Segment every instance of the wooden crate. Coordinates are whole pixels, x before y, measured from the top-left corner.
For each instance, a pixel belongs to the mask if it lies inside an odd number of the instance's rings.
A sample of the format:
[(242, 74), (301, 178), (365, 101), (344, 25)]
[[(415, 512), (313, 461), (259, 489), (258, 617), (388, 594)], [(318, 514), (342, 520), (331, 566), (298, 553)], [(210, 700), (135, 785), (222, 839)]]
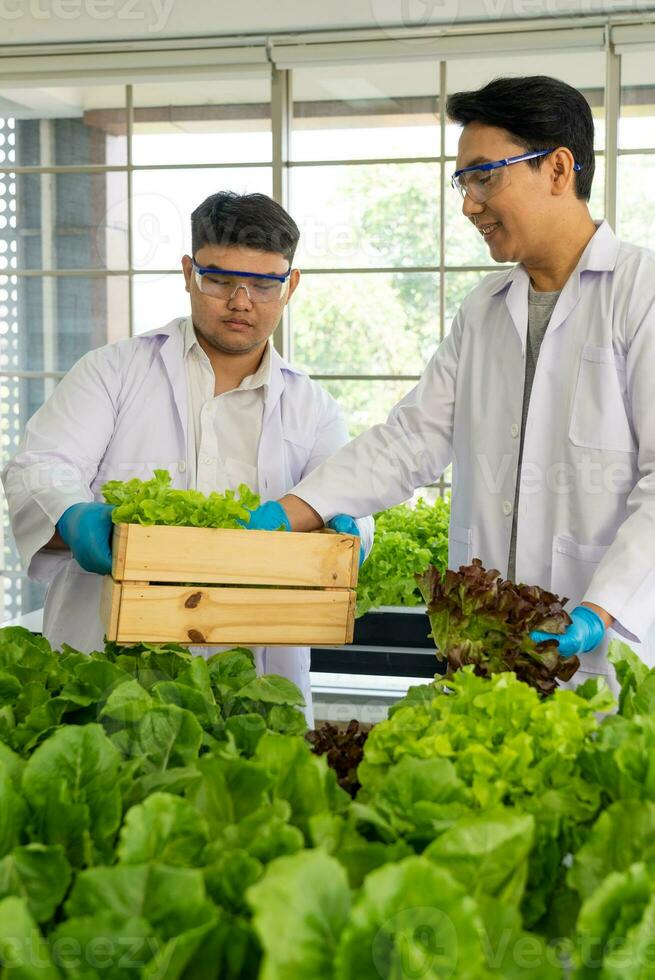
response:
[(146, 642), (175, 642), (187, 644), (302, 645), (314, 646), (350, 643), (353, 635), (359, 544), (358, 538), (328, 531), (299, 533), (120, 524), (114, 531), (112, 575), (105, 578), (101, 602), (101, 616), (108, 639), (121, 643)]

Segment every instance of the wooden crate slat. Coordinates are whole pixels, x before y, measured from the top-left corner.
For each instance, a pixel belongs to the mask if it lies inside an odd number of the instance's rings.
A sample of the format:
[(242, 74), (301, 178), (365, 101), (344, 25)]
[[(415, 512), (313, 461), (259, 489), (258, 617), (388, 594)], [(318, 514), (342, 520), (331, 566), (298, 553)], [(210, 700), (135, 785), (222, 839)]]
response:
[[(128, 582), (116, 583), (108, 576), (113, 601), (105, 606), (107, 636), (119, 642), (176, 642), (193, 644), (294, 645), (326, 645), (351, 643), (355, 600), (355, 593), (347, 589), (262, 589), (223, 587), (196, 588), (179, 585), (138, 585)], [(120, 615), (114, 612), (116, 590), (120, 596)]]
[(266, 585), (312, 587), (353, 588), (356, 583), (358, 568), (358, 540), (352, 536), (332, 533), (306, 533), (216, 529), (170, 526), (122, 525), (116, 527), (113, 544), (113, 576), (117, 581), (192, 582), (231, 585)]
[(129, 525), (122, 524), (115, 527), (112, 539), (112, 574), (114, 579), (118, 581), (122, 580), (125, 575), (125, 569), (126, 555), (129, 531)]
[(120, 583), (115, 582), (111, 576), (108, 575), (104, 577), (102, 586), (100, 604), (100, 617), (105, 629), (105, 634), (109, 640), (115, 639), (118, 635), (119, 617), (121, 598), (121, 588)]
[(350, 593), (350, 599), (346, 622), (346, 636), (349, 638), (343, 642), (352, 643), (354, 635), (354, 629), (356, 610), (356, 592), (353, 588)]

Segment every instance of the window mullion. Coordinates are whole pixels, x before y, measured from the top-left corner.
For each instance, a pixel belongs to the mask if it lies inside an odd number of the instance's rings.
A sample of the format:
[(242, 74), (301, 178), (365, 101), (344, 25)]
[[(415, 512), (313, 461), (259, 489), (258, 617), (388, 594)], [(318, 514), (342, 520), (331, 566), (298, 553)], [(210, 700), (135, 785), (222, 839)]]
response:
[[(292, 106), (292, 78), (290, 70), (280, 70), (273, 68), (271, 80), (271, 113), (273, 158), (272, 162), (273, 172), (273, 198), (288, 211), (290, 194), (288, 165), (290, 153)], [(292, 351), (290, 304), (287, 304), (273, 336), (274, 347), (282, 357), (289, 359)]]
[(130, 337), (134, 336), (135, 332), (134, 317), (134, 294), (133, 229), (133, 148), (132, 144), (134, 115), (133, 110), (133, 85), (127, 84), (125, 89), (126, 99), (126, 128), (127, 192), (127, 226), (128, 230), (127, 247), (128, 273), (128, 328)]
[(606, 46), (605, 141), (605, 218), (614, 230), (616, 230), (617, 214), (618, 135), (621, 89), (620, 75), (621, 71), (621, 60), (620, 55), (616, 54), (608, 26)]

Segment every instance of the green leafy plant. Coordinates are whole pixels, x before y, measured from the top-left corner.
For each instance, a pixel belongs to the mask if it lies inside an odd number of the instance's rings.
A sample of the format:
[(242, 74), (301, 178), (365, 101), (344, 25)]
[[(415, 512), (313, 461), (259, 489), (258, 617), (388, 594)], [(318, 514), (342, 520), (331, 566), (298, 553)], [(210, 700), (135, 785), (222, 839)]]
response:
[(237, 491), (229, 490), (222, 494), (216, 493), (205, 495), (198, 491), (175, 489), (170, 486), (171, 479), (168, 470), (156, 469), (151, 480), (109, 481), (103, 485), (102, 490), (106, 502), (113, 505), (112, 519), (114, 523), (136, 523), (144, 525), (177, 525), (222, 528), (238, 528), (249, 521), (249, 511), (258, 507), (261, 499), (244, 484), (240, 485)]
[(584, 779), (578, 760), (583, 749), (598, 730), (597, 712), (612, 706), (612, 697), (598, 681), (582, 693), (560, 690), (544, 701), (533, 688), (506, 671), (488, 678), (477, 676), (469, 665), (448, 678), (410, 690), (408, 697), (393, 708), (389, 720), (376, 725), (369, 735), (358, 774), (364, 790), (357, 799), (368, 807), (359, 814), (389, 841), (403, 835), (420, 851), (469, 813), (503, 807), (518, 808), (535, 818), (535, 844), (531, 855), (529, 885), (523, 912), (532, 923), (543, 915), (561, 872), (561, 860), (571, 848), (575, 826), (593, 821), (601, 805), (600, 787)]
[[(204, 660), (175, 645), (108, 646), (88, 656), (66, 647), (59, 652), (21, 628), (0, 629), (0, 974), (18, 980), (156, 980), (268, 980), (272, 978), (356, 980), (412, 976), (510, 980), (650, 976), (655, 876), (655, 794), (652, 695), (655, 676), (629, 648), (615, 643), (609, 654), (622, 681), (621, 714), (602, 717), (613, 701), (600, 680), (545, 698), (510, 672), (480, 677), (469, 664), (449, 678), (412, 688), (365, 740), (353, 725), (340, 744), (333, 731), (310, 738), (328, 752), (317, 756), (306, 742), (301, 693), (283, 677), (257, 677), (251, 652), (237, 648)], [(354, 798), (339, 787), (335, 769)]]
[(361, 616), (371, 609), (381, 606), (416, 606), (424, 602), (416, 583), (415, 574), (425, 571), (431, 563), (441, 570), (446, 570), (448, 558), (448, 529), (450, 510), (450, 498), (439, 498), (431, 505), (420, 497), (415, 506), (401, 504), (375, 516), (375, 539), (371, 553), (360, 571), (357, 590), (357, 615)]
[[(0, 971), (3, 976), (60, 978), (135, 977), (255, 977), (261, 952), (244, 898), (246, 888), (261, 877), (269, 861), (307, 846), (306, 825), (313, 811), (338, 812), (348, 802), (324, 760), (313, 755), (302, 737), (306, 729), (300, 691), (283, 676), (257, 677), (251, 651), (236, 648), (205, 660), (176, 645), (107, 646), (87, 656), (68, 647), (56, 653), (45, 640), (17, 627), (0, 630)], [(93, 949), (102, 944), (102, 966), (93, 963)]]
[(533, 629), (562, 634), (571, 621), (563, 606), (566, 601), (536, 586), (517, 585), (502, 578), (496, 569), (485, 570), (478, 558), (470, 565), (461, 567), (458, 573), (448, 569), (443, 573), (432, 566), (416, 579), (426, 603), (439, 658), (447, 660), (449, 674), (468, 664), (473, 665), (477, 674), (487, 676), (506, 671), (513, 671), (518, 678), (533, 686), (543, 695), (551, 694), (557, 686), (557, 680), (569, 680), (579, 667), (578, 657), (560, 657), (556, 641), (536, 644), (529, 635)]

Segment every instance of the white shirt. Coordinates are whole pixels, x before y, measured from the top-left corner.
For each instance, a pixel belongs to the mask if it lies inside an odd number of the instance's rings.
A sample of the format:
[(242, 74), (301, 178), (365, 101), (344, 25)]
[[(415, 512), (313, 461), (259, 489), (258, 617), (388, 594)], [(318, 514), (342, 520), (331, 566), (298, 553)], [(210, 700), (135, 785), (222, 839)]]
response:
[(209, 358), (198, 342), (191, 317), (184, 322), (184, 359), (187, 388), (187, 467), (190, 486), (206, 494), (213, 492), (222, 493), (245, 482), (254, 492), (259, 492), (257, 461), (266, 395), (270, 383), (271, 371), (270, 340), (266, 345), (260, 364), (255, 373), (246, 377), (236, 389), (214, 396), (215, 376)]

